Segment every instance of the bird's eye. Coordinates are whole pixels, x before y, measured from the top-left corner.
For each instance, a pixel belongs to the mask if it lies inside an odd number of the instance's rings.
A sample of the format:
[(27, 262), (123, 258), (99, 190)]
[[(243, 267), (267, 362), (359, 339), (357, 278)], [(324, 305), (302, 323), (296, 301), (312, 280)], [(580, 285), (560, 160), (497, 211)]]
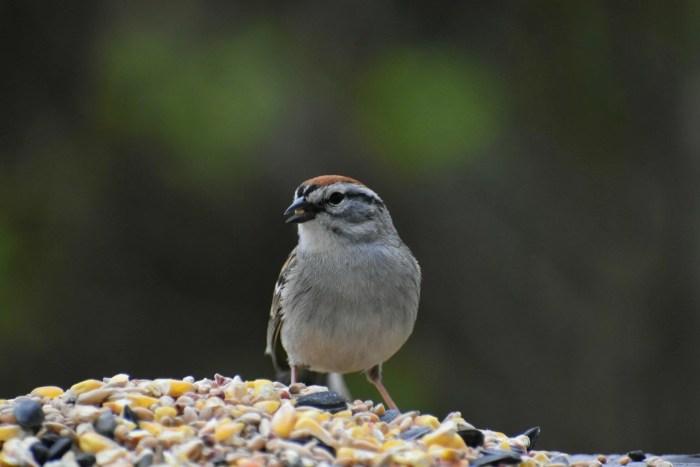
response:
[(332, 205), (337, 205), (341, 202), (342, 202), (345, 197), (345, 195), (339, 192), (333, 192), (328, 199), (329, 203), (334, 204)]

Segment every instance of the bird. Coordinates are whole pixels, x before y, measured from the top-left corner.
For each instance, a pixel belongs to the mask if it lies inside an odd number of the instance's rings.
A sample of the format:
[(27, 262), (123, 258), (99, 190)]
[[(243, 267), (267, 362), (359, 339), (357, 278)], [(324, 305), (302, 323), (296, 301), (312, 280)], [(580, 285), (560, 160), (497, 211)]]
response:
[(288, 367), (291, 372), (291, 384), (298, 382), (299, 372), (303, 370), (333, 374), (364, 372), (390, 409), (398, 408), (382, 381), (382, 364), (396, 353), (411, 335), (416, 321), (420, 299), (421, 269), (415, 257), (399, 236), (386, 205), (379, 195), (356, 179), (339, 175), (321, 175), (301, 183), (294, 192), (292, 204), (283, 212), (286, 223), (297, 224), (298, 242), (283, 265), (274, 289), (267, 334), (266, 354), (270, 355), (278, 372)]

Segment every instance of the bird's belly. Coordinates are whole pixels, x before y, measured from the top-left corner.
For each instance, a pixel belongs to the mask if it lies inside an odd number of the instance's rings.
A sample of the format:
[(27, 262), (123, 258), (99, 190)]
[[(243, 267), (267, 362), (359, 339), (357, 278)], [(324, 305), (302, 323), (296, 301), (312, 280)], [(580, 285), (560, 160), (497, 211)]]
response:
[(288, 354), (290, 364), (303, 365), (315, 371), (345, 373), (365, 370), (383, 362), (392, 356), (404, 343), (412, 331), (414, 319), (401, 305), (388, 306), (385, 302), (380, 309), (367, 303), (344, 303), (340, 300), (329, 300), (313, 308), (308, 308), (286, 316), (282, 331), (282, 343)]

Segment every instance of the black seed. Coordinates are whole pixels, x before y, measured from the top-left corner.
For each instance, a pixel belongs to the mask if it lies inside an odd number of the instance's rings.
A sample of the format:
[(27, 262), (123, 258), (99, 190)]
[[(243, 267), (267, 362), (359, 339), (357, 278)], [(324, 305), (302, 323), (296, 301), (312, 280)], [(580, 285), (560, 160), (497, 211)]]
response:
[(472, 462), (470, 462), (470, 467), (476, 467), (488, 465), (509, 464), (519, 464), (522, 460), (521, 456), (513, 452), (498, 450), (483, 450), (484, 456), (478, 458)]
[(53, 432), (47, 432), (42, 436), (41, 440), (43, 444), (47, 447), (51, 447), (60, 437), (57, 433)]
[(147, 453), (140, 457), (137, 462), (136, 461), (135, 467), (148, 467), (152, 465), (153, 463), (153, 454), (149, 453)]
[(72, 438), (68, 436), (61, 436), (56, 440), (48, 450), (47, 457), (48, 460), (57, 460), (62, 458), (64, 454), (70, 450), (72, 446), (73, 442)]
[(209, 462), (210, 463), (214, 465), (228, 465), (228, 463), (224, 457), (223, 456), (217, 455), (210, 459)]
[(114, 438), (114, 431), (117, 425), (117, 422), (111, 410), (108, 410), (100, 415), (98, 419), (94, 424), (96, 432), (102, 435), (110, 438)]
[(328, 391), (324, 392), (315, 393), (297, 398), (297, 406), (310, 406), (333, 413), (347, 409), (347, 401), (340, 395), (332, 391)]
[(483, 433), (477, 429), (465, 429), (457, 432), (458, 435), (462, 437), (467, 446), (474, 448), (482, 446), (484, 443), (485, 438)]
[(137, 414), (129, 407), (131, 406), (125, 405), (123, 411), (123, 416), (125, 419), (130, 421), (134, 423), (138, 426), (139, 422)]
[(41, 442), (35, 442), (30, 446), (30, 450), (35, 460), (40, 464), (44, 464), (47, 458), (48, 448)]
[(405, 431), (399, 435), (399, 438), (406, 441), (409, 441), (417, 439), (423, 436), (432, 430), (432, 428), (425, 426), (419, 426), (421, 427), (416, 427)]
[(526, 436), (530, 439), (530, 444), (528, 448), (529, 450), (533, 450), (538, 440), (541, 430), (539, 426), (537, 426), (527, 430), (522, 434)]
[(391, 410), (387, 410), (384, 414), (379, 417), (380, 421), (384, 422), (385, 423), (389, 423), (399, 416), (400, 415), (400, 411), (396, 409), (389, 409)]
[(314, 438), (318, 441), (317, 446), (324, 449), (329, 452), (332, 456), (336, 456), (336, 452), (334, 448), (333, 447), (326, 444), (316, 438)]
[(96, 458), (93, 454), (87, 453), (81, 453), (74, 458), (77, 464), (82, 467), (90, 467), (96, 464)]
[(13, 414), (18, 424), (24, 428), (30, 430), (39, 428), (42, 424), (44, 420), (44, 415), (41, 404), (39, 402), (31, 400), (20, 401), (14, 408)]
[(630, 451), (627, 455), (631, 460), (635, 462), (639, 462), (643, 461), (646, 457), (645, 453), (643, 451), (639, 450), (633, 450), (635, 451)]

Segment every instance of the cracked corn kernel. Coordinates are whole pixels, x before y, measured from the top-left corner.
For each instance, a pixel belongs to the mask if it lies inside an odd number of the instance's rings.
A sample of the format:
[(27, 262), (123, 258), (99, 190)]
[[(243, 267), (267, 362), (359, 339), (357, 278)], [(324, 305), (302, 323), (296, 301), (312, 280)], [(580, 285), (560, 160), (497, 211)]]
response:
[(273, 434), (281, 438), (289, 438), (296, 422), (296, 413), (294, 407), (288, 402), (286, 402), (277, 410), (271, 420), (271, 430)]
[(112, 386), (121, 387), (125, 386), (129, 382), (129, 378), (130, 378), (128, 374), (121, 373), (119, 374), (112, 376), (114, 377), (109, 378), (108, 384)]
[(165, 417), (173, 417), (177, 416), (178, 412), (174, 407), (168, 406), (157, 407), (154, 411), (154, 416), (155, 420), (159, 422)]
[(258, 396), (263, 390), (267, 390), (269, 388), (273, 388), (273, 386), (272, 381), (265, 379), (258, 379), (252, 382), (252, 386), (254, 391), (254, 395)]
[(263, 401), (255, 403), (254, 407), (261, 409), (270, 414), (275, 413), (280, 406), (280, 401), (276, 400), (266, 400), (268, 401)]
[(119, 448), (118, 444), (106, 437), (94, 432), (88, 432), (81, 435), (79, 439), (79, 443), (80, 449), (88, 453), (94, 454), (109, 449), (114, 449)]
[(422, 415), (414, 418), (414, 424), (418, 426), (427, 426), (436, 429), (440, 426), (440, 422), (436, 417), (429, 415)]
[(155, 436), (159, 434), (164, 428), (162, 424), (147, 421), (143, 421), (139, 423), (140, 428), (147, 431), (152, 435)]
[(412, 445), (408, 442), (400, 439), (389, 439), (383, 443), (381, 449), (383, 452), (387, 452), (400, 450), (409, 448)]
[(456, 433), (456, 427), (452, 422), (447, 422), (438, 429), (426, 435), (420, 439), (426, 446), (439, 445), (446, 448), (462, 449), (466, 449), (466, 444), (462, 438)]
[(539, 452), (532, 458), (538, 462), (547, 463), (549, 462), (549, 457), (543, 452)]
[(31, 394), (42, 397), (46, 397), (52, 399), (59, 396), (65, 392), (60, 387), (54, 386), (44, 386), (42, 387), (38, 387), (32, 390)]
[(17, 425), (5, 425), (0, 427), (0, 441), (3, 442), (21, 435), (23, 431), (21, 427)]
[(123, 412), (123, 407), (128, 404), (128, 400), (122, 399), (118, 401), (111, 401), (105, 402), (101, 405), (108, 408), (115, 414), (119, 415)]
[(185, 381), (175, 380), (166, 380), (166, 389), (165, 393), (169, 396), (175, 398), (179, 397), (184, 394), (188, 392), (192, 392), (196, 389), (194, 383), (189, 382)]
[(309, 410), (297, 412), (299, 418), (308, 418), (318, 422), (318, 423), (322, 423), (328, 421), (333, 416), (328, 412), (323, 411), (315, 409), (313, 410)]
[(164, 443), (169, 444), (181, 443), (193, 437), (197, 433), (191, 426), (183, 425), (178, 427), (172, 428), (164, 428), (158, 433), (157, 438), (160, 441)]
[(125, 448), (121, 447), (106, 449), (96, 453), (96, 461), (98, 465), (111, 465), (115, 463), (120, 459), (127, 456), (128, 452)]
[(352, 416), (352, 411), (350, 410), (343, 410), (338, 412), (333, 415), (333, 418), (338, 419), (350, 419)]
[(393, 454), (392, 457), (393, 462), (401, 465), (422, 466), (431, 466), (431, 460), (429, 456), (423, 451), (415, 449), (410, 450)]
[(343, 461), (362, 462), (367, 462), (372, 460), (376, 456), (375, 452), (352, 448), (346, 447), (342, 447), (337, 450), (336, 457), (338, 461), (343, 462)]
[(294, 431), (303, 430), (307, 432), (325, 444), (334, 448), (338, 446), (338, 442), (317, 422), (310, 418), (300, 418), (295, 424)]
[(460, 460), (462, 457), (461, 451), (458, 449), (441, 447), (437, 445), (434, 445), (429, 448), (429, 452), (431, 456), (438, 459), (450, 462)]
[(146, 396), (139, 394), (126, 394), (131, 403), (128, 405), (134, 405), (140, 407), (147, 408), (151, 406), (160, 402), (160, 400), (152, 397)]
[(631, 458), (627, 456), (624, 456), (620, 458), (618, 462), (622, 465), (624, 466), (631, 462)]
[(85, 392), (99, 388), (100, 388), (105, 384), (101, 382), (94, 379), (89, 379), (75, 384), (69, 389), (71, 390), (79, 395)]
[(214, 437), (217, 442), (222, 442), (228, 440), (232, 437), (238, 435), (242, 432), (245, 427), (245, 424), (240, 422), (233, 422), (229, 420), (222, 423), (218, 425), (215, 429)]
[(229, 400), (239, 401), (249, 394), (248, 393), (249, 388), (246, 383), (234, 381), (228, 385), (224, 391), (225, 399)]

